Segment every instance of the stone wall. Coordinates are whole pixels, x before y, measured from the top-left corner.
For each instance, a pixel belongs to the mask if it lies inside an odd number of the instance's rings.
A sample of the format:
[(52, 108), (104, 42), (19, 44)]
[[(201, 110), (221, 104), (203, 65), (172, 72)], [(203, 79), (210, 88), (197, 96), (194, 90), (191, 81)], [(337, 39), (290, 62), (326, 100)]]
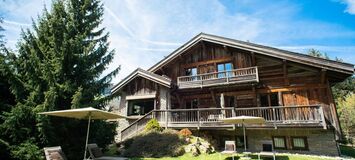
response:
[[(262, 144), (272, 144), (272, 136), (286, 136), (286, 141), (287, 149), (280, 150), (279, 148), (274, 150), (280, 153), (292, 153), (313, 154), (320, 155), (337, 156), (339, 155), (337, 145), (335, 139), (334, 131), (332, 130), (317, 129), (307, 128), (288, 128), (290, 129), (282, 128), (277, 129), (247, 129), (246, 131), (248, 147), (248, 151), (255, 152), (260, 152), (262, 149)], [(215, 139), (221, 143), (225, 140), (234, 140), (234, 135), (243, 136), (242, 128), (238, 128), (237, 131), (205, 131), (205, 134), (210, 135)], [(308, 146), (308, 150), (296, 150), (292, 149), (291, 141), (290, 137), (293, 137), (291, 136), (307, 137)], [(239, 148), (238, 151), (243, 151), (243, 148)]]

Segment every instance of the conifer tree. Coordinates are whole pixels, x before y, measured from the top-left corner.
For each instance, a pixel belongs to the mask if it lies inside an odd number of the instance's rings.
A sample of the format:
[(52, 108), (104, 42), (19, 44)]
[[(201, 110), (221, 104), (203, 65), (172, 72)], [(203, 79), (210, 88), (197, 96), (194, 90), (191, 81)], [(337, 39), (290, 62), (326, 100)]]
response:
[[(42, 152), (34, 152), (45, 146), (62, 146), (69, 159), (80, 159), (84, 149), (84, 141), (87, 125), (86, 121), (67, 119), (38, 115), (37, 112), (86, 107), (93, 107), (102, 109), (110, 97), (104, 97), (101, 93), (105, 87), (109, 87), (111, 79), (118, 73), (119, 67), (106, 75), (102, 75), (103, 72), (112, 61), (115, 51), (109, 49), (108, 34), (100, 25), (102, 21), (103, 13), (102, 3), (98, 0), (53, 0), (50, 12), (46, 8), (38, 18), (37, 21), (33, 21), (32, 29), (23, 30), (18, 46), (18, 53), (7, 56), (11, 69), (14, 74), (11, 81), (11, 90), (15, 97), (16, 103), (9, 112), (4, 113), (2, 118), (4, 122), (0, 127), (3, 135), (8, 137), (7, 142), (13, 146), (12, 154), (14, 158), (21, 159), (25, 157), (38, 158)], [(103, 121), (94, 121), (92, 130), (90, 140), (104, 146), (112, 142), (116, 126)]]

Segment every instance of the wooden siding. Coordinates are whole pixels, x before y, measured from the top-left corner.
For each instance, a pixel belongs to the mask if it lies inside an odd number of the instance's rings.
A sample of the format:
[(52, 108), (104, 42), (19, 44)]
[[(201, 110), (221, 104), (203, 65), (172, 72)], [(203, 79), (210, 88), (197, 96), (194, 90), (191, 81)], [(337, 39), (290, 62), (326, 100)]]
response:
[(133, 96), (144, 95), (148, 95), (155, 94), (157, 90), (157, 88), (159, 84), (156, 83), (141, 77), (137, 77), (128, 84), (125, 87), (123, 91), (126, 93), (126, 96)]

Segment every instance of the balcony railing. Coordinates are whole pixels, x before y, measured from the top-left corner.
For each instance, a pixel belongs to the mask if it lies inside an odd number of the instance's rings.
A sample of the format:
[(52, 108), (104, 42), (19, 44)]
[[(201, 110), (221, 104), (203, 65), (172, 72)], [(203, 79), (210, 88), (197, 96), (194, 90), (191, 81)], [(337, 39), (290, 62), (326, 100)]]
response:
[(262, 117), (266, 120), (266, 124), (249, 124), (248, 127), (291, 127), (298, 126), (302, 127), (306, 126), (313, 127), (321, 127), (326, 128), (326, 123), (323, 112), (323, 108), (319, 105), (309, 105), (305, 106), (282, 106), (264, 107), (242, 108), (234, 108), (230, 107), (226, 108), (209, 108), (187, 109), (156, 110), (152, 111), (151, 112), (135, 122), (121, 132), (122, 140), (137, 133), (143, 129), (147, 121), (155, 117), (163, 127), (176, 128), (194, 127), (199, 128), (207, 128), (234, 127), (234, 125), (224, 124), (220, 119), (238, 116), (251, 116)]
[(236, 83), (257, 82), (259, 81), (258, 72), (258, 71), (257, 67), (251, 67), (247, 68), (235, 69), (234, 70), (218, 72), (209, 73), (190, 76), (182, 76), (177, 78), (177, 83), (180, 89), (181, 88), (195, 88), (211, 86), (219, 85)]

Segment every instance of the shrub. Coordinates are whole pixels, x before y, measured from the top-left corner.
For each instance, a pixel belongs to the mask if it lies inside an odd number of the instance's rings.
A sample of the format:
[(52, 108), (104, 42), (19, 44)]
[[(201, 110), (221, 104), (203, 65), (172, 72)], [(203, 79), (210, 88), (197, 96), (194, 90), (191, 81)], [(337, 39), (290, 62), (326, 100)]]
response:
[(146, 132), (153, 131), (162, 131), (163, 129), (161, 128), (159, 123), (158, 120), (153, 118), (154, 119), (152, 119), (146, 124), (145, 129)]
[(13, 147), (11, 151), (12, 157), (17, 158), (15, 159), (28, 160), (34, 160), (43, 159), (44, 157), (42, 156), (43, 154), (42, 150), (36, 145), (34, 144), (30, 141), (25, 141), (27, 142), (22, 143), (18, 146)]
[(192, 133), (188, 128), (185, 128), (181, 130), (180, 129), (179, 134), (185, 137), (189, 137), (193, 134)]
[(178, 134), (169, 130), (161, 132), (153, 131), (147, 132), (134, 137), (133, 140), (128, 140), (133, 142), (127, 142), (129, 147), (124, 151), (123, 150), (123, 155), (127, 157), (156, 157), (173, 156), (171, 157), (179, 156), (183, 154), (184, 154), (184, 150), (183, 146), (185, 141), (181, 138), (180, 138)]

